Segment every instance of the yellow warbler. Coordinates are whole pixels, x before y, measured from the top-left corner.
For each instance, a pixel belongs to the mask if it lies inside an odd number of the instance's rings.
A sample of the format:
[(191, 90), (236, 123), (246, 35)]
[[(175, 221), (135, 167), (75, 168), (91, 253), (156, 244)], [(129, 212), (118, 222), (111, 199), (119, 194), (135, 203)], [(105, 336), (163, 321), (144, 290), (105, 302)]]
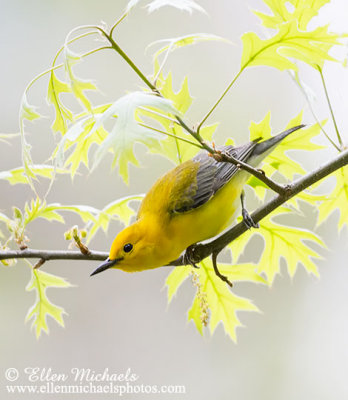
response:
[[(123, 230), (117, 235), (112, 244), (109, 256), (91, 275), (96, 274), (110, 268), (116, 268), (128, 272), (132, 272), (155, 268), (165, 265), (178, 258), (185, 249), (194, 244), (215, 236), (231, 224), (241, 198), (243, 219), (248, 227), (257, 227), (245, 209), (243, 199), (243, 186), (251, 174), (231, 163), (216, 161), (208, 152), (202, 151), (192, 159), (183, 163), (162, 176), (151, 188), (141, 203), (136, 222)], [(256, 140), (238, 147), (228, 146), (221, 146), (218, 150), (252, 166), (256, 167), (274, 148), (278, 143), (291, 133), (303, 127), (301, 124), (263, 142)]]

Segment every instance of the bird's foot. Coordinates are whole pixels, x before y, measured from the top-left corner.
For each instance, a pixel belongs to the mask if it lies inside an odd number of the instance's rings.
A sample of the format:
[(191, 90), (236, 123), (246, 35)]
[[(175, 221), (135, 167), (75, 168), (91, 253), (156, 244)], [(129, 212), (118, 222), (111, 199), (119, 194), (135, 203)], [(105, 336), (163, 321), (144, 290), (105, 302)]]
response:
[(195, 250), (197, 247), (197, 245), (195, 243), (187, 248), (184, 254), (184, 260), (185, 264), (189, 264), (193, 267), (198, 269), (200, 267), (196, 264), (197, 262), (197, 261), (195, 257)]
[(242, 215), (244, 224), (245, 224), (248, 229), (253, 228), (259, 228), (259, 224), (254, 222), (254, 221), (248, 212), (244, 207), (242, 210)]

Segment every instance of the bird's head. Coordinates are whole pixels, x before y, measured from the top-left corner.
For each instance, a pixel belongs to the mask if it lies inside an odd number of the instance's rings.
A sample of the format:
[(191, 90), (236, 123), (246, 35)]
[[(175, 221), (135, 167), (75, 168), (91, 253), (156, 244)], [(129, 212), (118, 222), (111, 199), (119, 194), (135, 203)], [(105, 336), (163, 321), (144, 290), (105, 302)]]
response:
[(90, 275), (94, 275), (110, 268), (120, 269), (129, 272), (134, 272), (149, 268), (153, 268), (152, 265), (156, 259), (156, 247), (151, 238), (151, 233), (144, 229), (140, 223), (136, 223), (126, 228), (115, 237), (110, 250), (109, 257)]

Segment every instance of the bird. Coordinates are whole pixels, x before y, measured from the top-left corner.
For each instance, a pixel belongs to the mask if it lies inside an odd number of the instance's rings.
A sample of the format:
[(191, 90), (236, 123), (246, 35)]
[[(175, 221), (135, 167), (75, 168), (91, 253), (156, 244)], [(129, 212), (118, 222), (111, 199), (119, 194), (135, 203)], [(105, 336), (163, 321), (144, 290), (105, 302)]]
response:
[[(257, 228), (258, 224), (254, 222), (245, 208), (244, 199), (244, 186), (251, 174), (234, 163), (219, 161), (204, 149), (191, 159), (177, 166), (158, 179), (150, 189), (142, 201), (135, 222), (121, 231), (114, 239), (109, 253), (109, 257), (92, 272), (91, 276), (111, 268), (118, 269), (128, 272), (134, 272), (152, 269), (167, 265), (178, 258), (186, 249), (189, 263), (196, 266), (190, 259), (189, 251), (195, 244), (216, 236), (232, 224), (241, 203), (243, 221), (248, 228)], [(216, 148), (217, 154), (224, 154), (232, 157), (255, 168), (279, 143), (291, 133), (304, 127), (304, 125), (298, 125), (266, 140), (259, 138), (243, 145), (237, 147), (231, 146), (220, 146)], [(214, 264), (215, 273), (232, 287), (231, 282), (217, 270), (216, 258)]]

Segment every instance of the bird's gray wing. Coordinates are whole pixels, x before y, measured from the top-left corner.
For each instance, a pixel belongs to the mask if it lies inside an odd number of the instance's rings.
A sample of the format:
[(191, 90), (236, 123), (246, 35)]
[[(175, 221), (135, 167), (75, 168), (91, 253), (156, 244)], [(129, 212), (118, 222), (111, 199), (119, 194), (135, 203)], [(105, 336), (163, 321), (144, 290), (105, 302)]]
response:
[[(191, 180), (192, 183), (184, 190), (181, 189), (181, 196), (177, 193), (173, 196), (176, 200), (172, 208), (172, 212), (177, 213), (187, 212), (203, 205), (239, 171), (238, 167), (232, 163), (224, 162), (217, 162), (214, 158), (210, 157), (208, 152), (202, 151), (189, 161), (199, 165), (195, 172), (197, 178)], [(222, 146), (217, 149), (243, 162), (247, 161), (257, 143), (256, 141), (238, 147), (228, 146)]]

